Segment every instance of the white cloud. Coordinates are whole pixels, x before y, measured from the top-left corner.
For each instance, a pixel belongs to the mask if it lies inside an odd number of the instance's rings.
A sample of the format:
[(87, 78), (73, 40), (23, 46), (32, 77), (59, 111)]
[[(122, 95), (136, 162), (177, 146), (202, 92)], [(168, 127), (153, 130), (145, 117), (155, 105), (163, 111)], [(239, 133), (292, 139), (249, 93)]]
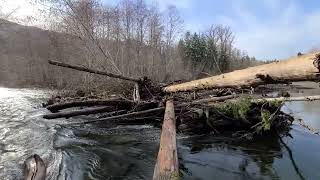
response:
[(35, 11), (39, 10), (34, 6), (29, 2), (31, 1), (25, 0), (8, 0), (3, 2), (3, 6), (1, 10), (6, 14), (10, 13), (14, 11), (14, 15), (17, 16), (29, 16), (34, 15)]
[(8, 19), (22, 24), (29, 25), (38, 25), (38, 24), (41, 20), (41, 15), (40, 11), (44, 8), (42, 7), (31, 0), (0, 0), (1, 5), (0, 10), (4, 17)]
[(232, 22), (231, 27), (236, 30), (236, 46), (247, 51), (251, 56), (255, 56), (260, 59), (274, 59), (272, 58), (281, 59), (295, 55), (298, 51), (305, 52), (316, 46), (320, 46), (320, 11), (310, 12), (303, 12), (295, 2), (291, 1), (288, 2), (286, 7), (281, 7), (280, 1), (277, 3), (270, 0), (263, 0), (266, 2), (271, 3), (268, 7), (262, 6), (270, 13), (266, 14), (266, 17), (258, 17), (247, 7), (248, 3), (244, 2), (235, 5), (234, 8), (235, 15), (231, 17), (227, 16), (220, 17), (219, 19), (227, 24)]

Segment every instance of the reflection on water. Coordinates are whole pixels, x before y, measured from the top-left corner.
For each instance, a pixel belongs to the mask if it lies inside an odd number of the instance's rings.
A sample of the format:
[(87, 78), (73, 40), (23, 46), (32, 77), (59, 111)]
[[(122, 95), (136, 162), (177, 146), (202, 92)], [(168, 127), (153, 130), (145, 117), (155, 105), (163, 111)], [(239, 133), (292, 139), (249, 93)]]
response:
[[(45, 120), (40, 117), (48, 111), (39, 107), (41, 103), (47, 95), (44, 91), (37, 90), (0, 88), (0, 179), (8, 179), (12, 180), (21, 179), (21, 166), (24, 160), (34, 152), (42, 156), (48, 166), (48, 179), (74, 180), (91, 179), (151, 179), (158, 149), (160, 130), (149, 126), (119, 126), (115, 128), (103, 129), (89, 125), (83, 126), (77, 126), (63, 125), (70, 121), (76, 121), (82, 118), (69, 119)], [(288, 137), (283, 138), (283, 142), (289, 147), (289, 151), (277, 137), (271, 136), (249, 141), (241, 141), (228, 137), (222, 137), (209, 135), (188, 137), (178, 135), (178, 150), (181, 173), (184, 179), (197, 179), (201, 180), (226, 179), (301, 179), (301, 175), (305, 179), (320, 179), (319, 163), (320, 159), (320, 137), (312, 134), (295, 123)], [(288, 103), (284, 110), (288, 112), (294, 112), (310, 126), (320, 129), (319, 115), (320, 102), (295, 102)]]

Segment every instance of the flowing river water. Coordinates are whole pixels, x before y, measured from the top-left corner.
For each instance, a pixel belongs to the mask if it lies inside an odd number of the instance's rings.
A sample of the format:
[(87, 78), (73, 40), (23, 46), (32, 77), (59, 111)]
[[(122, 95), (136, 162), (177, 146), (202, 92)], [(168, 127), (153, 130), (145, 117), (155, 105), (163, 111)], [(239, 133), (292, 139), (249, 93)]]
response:
[[(49, 95), (46, 91), (33, 89), (18, 89), (0, 88), (0, 180), (17, 180), (23, 177), (22, 170), (24, 160), (32, 154), (39, 154), (44, 160), (48, 167), (47, 179), (71, 180), (104, 179), (126, 179), (130, 180), (141, 179), (152, 179), (153, 171), (159, 144), (160, 129), (149, 126), (121, 126), (105, 129), (94, 127), (90, 125), (82, 126), (71, 126), (66, 124), (81, 119), (81, 117), (68, 119), (46, 120), (40, 116), (49, 112), (40, 106)], [(283, 144), (277, 137), (266, 137), (250, 141), (236, 141), (230, 138), (210, 135), (202, 136), (192, 136), (178, 135), (178, 153), (182, 179), (210, 180), (215, 179), (289, 179), (320, 179), (320, 136), (312, 133), (295, 122), (290, 132), (291, 136), (283, 138)], [(284, 111), (295, 114), (295, 117), (304, 119), (305, 123), (316, 129), (320, 129), (320, 102), (293, 102), (285, 104)], [(302, 95), (307, 92), (295, 92)], [(320, 92), (314, 89), (312, 93)]]

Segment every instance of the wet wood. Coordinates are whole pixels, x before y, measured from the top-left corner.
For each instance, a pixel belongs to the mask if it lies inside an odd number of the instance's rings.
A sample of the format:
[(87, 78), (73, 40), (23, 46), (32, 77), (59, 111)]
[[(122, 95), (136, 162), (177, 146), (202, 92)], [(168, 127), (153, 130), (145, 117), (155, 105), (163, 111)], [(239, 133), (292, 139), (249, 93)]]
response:
[(262, 84), (283, 83), (298, 81), (315, 80), (319, 80), (320, 72), (319, 68), (320, 64), (320, 55), (317, 53), (309, 54), (291, 58), (277, 62), (271, 63), (236, 71), (193, 81), (188, 82), (180, 84), (168, 86), (163, 89), (164, 91), (169, 93), (183, 91), (190, 91), (206, 89), (221, 88), (231, 88), (252, 87), (257, 86)]
[(75, 107), (81, 107), (100, 106), (117, 106), (122, 108), (120, 109), (127, 109), (131, 108), (134, 104), (134, 102), (128, 100), (124, 100), (120, 99), (116, 98), (118, 99), (100, 100), (92, 100), (80, 101), (76, 101), (64, 103), (59, 103), (47, 106), (46, 108), (52, 112), (57, 112), (60, 110)]
[(177, 153), (176, 138), (176, 122), (174, 109), (174, 105), (172, 100), (168, 100), (166, 103), (166, 107), (165, 112), (164, 119), (162, 127), (162, 131), (161, 135), (160, 144), (157, 160), (154, 171), (153, 180), (164, 180), (179, 179), (179, 169)]
[(99, 113), (110, 112), (115, 110), (115, 108), (111, 106), (112, 107), (109, 106), (105, 107), (100, 107), (88, 109), (77, 110), (65, 112), (61, 112), (48, 114), (44, 115), (43, 118), (48, 119), (66, 118), (68, 118), (83, 115), (97, 114)]
[(107, 76), (113, 78), (124, 80), (135, 82), (140, 82), (140, 79), (137, 79), (120, 75), (115, 74), (102, 71), (98, 70), (91, 69), (81, 66), (73, 65), (61, 62), (49, 60), (49, 64), (57, 66), (63, 67), (80, 71), (96, 74)]

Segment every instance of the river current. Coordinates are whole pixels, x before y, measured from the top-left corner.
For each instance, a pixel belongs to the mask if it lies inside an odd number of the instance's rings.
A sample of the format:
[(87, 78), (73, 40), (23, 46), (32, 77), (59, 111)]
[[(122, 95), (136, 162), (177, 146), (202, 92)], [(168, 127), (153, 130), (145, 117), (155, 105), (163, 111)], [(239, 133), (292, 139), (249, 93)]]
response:
[[(160, 129), (150, 126), (118, 126), (110, 128), (99, 128), (91, 125), (81, 126), (71, 126), (67, 123), (82, 120), (86, 117), (80, 117), (67, 119), (45, 120), (40, 116), (49, 112), (40, 105), (50, 96), (47, 91), (36, 89), (20, 89), (0, 88), (0, 179), (9, 180), (23, 179), (22, 173), (23, 163), (26, 158), (35, 153), (40, 155), (48, 166), (47, 179), (69, 180), (106, 179), (126, 179), (130, 180), (147, 179), (152, 179), (153, 171), (159, 144)], [(200, 136), (188, 136), (179, 134), (177, 139), (178, 147), (179, 164), (183, 179), (209, 180), (216, 179), (284, 179), (320, 179), (320, 136), (312, 133), (295, 122), (290, 132), (291, 136), (284, 138), (282, 143), (277, 137), (266, 137), (250, 141), (236, 141), (231, 138), (210, 135)], [(305, 122), (316, 130), (320, 130), (320, 101), (312, 102), (295, 102), (287, 103), (283, 110), (294, 114), (297, 119), (302, 118)], [(306, 94), (307, 92), (296, 92)]]

